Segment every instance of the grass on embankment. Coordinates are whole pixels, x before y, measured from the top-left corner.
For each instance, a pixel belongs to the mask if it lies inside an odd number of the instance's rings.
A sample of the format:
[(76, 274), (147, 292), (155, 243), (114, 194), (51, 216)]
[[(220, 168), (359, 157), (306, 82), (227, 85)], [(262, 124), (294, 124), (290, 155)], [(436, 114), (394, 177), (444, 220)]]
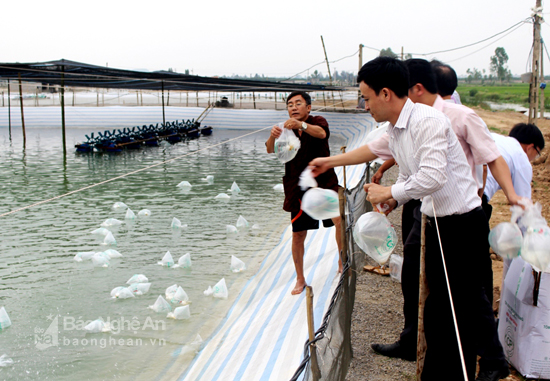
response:
[[(507, 103), (511, 103), (521, 105), (525, 107), (529, 106), (529, 83), (505, 83), (501, 84), (495, 83), (487, 84), (459, 82), (457, 90), (460, 95), (462, 103), (471, 106), (476, 106), (478, 105), (482, 107), (487, 106), (484, 102)], [(545, 107), (550, 107), (550, 94), (545, 94)]]

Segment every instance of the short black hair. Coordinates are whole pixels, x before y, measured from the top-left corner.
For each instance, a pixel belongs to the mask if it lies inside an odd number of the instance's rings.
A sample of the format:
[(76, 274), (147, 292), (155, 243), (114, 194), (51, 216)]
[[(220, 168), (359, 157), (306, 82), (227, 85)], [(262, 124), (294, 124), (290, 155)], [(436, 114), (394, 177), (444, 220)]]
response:
[(538, 127), (533, 124), (519, 123), (510, 130), (509, 136), (515, 138), (519, 142), (523, 144), (532, 144), (540, 150), (544, 149), (545, 145), (545, 141), (541, 131)]
[(298, 95), (301, 95), (306, 102), (307, 105), (311, 105), (311, 98), (309, 94), (307, 92), (303, 91), (294, 91), (290, 93), (286, 100), (287, 105), (288, 103), (288, 101), (294, 97)]
[(452, 67), (437, 60), (432, 60), (431, 64), (436, 76), (438, 90), (440, 95), (444, 97), (452, 95), (456, 89), (458, 85), (458, 81), (456, 72)]
[(419, 83), (423, 85), (426, 90), (432, 94), (438, 94), (438, 91), (436, 77), (431, 65), (427, 60), (421, 59), (409, 59), (405, 61), (405, 64), (409, 70), (410, 82), (409, 86), (411, 87)]
[(357, 83), (363, 82), (369, 86), (378, 95), (383, 88), (387, 88), (393, 91), (399, 99), (408, 96), (409, 82), (409, 73), (406, 66), (402, 61), (389, 57), (378, 57), (364, 64), (358, 74)]

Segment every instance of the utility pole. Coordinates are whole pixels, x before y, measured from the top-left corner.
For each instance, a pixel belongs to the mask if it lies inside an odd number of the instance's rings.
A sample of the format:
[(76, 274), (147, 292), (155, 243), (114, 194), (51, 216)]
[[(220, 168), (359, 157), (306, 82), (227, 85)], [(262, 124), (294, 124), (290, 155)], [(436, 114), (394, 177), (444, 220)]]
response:
[(325, 47), (323, 37), (321, 34), (321, 39), (324, 52), (325, 55), (325, 59), (327, 66), (329, 78), (330, 83), (329, 81), (330, 86), (332, 86), (332, 78), (330, 70), (329, 63)]
[(405, 60), (404, 59), (404, 49), (402, 45), (401, 50), (401, 61)]
[(540, 23), (542, 19), (542, 11), (541, 0), (536, 0), (536, 5), (533, 11), (533, 50), (532, 73), (531, 77), (529, 98), (530, 102), (529, 109), (528, 123), (536, 124), (539, 102), (540, 71), (541, 57), (541, 36), (540, 32), (541, 28)]
[[(363, 65), (363, 49), (364, 45), (363, 44), (359, 44), (359, 59), (358, 74), (361, 69)], [(362, 91), (358, 90), (358, 104), (359, 104), (361, 97), (361, 92)]]

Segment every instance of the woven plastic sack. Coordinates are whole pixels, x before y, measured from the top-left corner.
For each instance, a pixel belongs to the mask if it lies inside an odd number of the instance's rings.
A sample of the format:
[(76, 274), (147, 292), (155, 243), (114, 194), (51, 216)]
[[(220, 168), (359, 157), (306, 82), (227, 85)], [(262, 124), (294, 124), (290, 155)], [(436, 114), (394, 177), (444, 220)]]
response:
[(284, 128), (283, 123), (280, 123), (279, 126), (282, 130), (281, 134), (279, 138), (275, 139), (274, 146), (274, 151), (277, 156), (278, 160), (282, 163), (286, 163), (292, 160), (296, 155), (299, 149), (301, 144), (299, 138), (295, 136), (294, 132), (292, 130)]
[(399, 282), (401, 282), (401, 277), (403, 261), (403, 257), (395, 254), (390, 255), (390, 262), (389, 266), (390, 272), (390, 276), (394, 279)]
[(177, 319), (179, 320), (188, 319), (191, 317), (190, 312), (189, 306), (185, 304), (185, 306), (178, 307), (174, 309), (174, 312), (171, 312), (167, 314), (167, 318)]
[(519, 255), (522, 244), (523, 238), (521, 231), (516, 223), (508, 222), (502, 222), (497, 225), (490, 231), (488, 239), (490, 245), (495, 252), (501, 256), (509, 259), (513, 259)]
[(246, 266), (244, 262), (236, 257), (232, 255), (231, 258), (231, 263), (230, 267), (231, 271), (235, 273), (243, 271), (246, 269)]
[(174, 265), (174, 261), (172, 256), (170, 252), (168, 250), (165, 255), (163, 257), (161, 261), (156, 264), (168, 267), (173, 267)]
[(1, 307), (0, 310), (0, 330), (2, 330), (9, 327), (12, 324), (10, 319), (5, 308), (6, 307)]
[(338, 193), (329, 189), (315, 188), (311, 188), (303, 195), (301, 207), (304, 212), (305, 212), (314, 219), (319, 220), (324, 220), (340, 216)]
[(125, 283), (129, 284), (138, 283), (146, 283), (148, 282), (148, 278), (145, 275), (141, 274), (135, 274)]
[(156, 301), (153, 305), (148, 307), (150, 309), (158, 313), (170, 312), (171, 311), (171, 307), (169, 303), (160, 295), (159, 296)]
[(381, 265), (385, 264), (393, 251), (397, 242), (397, 236), (395, 230), (385, 215), (374, 212), (369, 212), (362, 215), (358, 220), (353, 230), (353, 234), (354, 240), (359, 247), (371, 257), (377, 261)]

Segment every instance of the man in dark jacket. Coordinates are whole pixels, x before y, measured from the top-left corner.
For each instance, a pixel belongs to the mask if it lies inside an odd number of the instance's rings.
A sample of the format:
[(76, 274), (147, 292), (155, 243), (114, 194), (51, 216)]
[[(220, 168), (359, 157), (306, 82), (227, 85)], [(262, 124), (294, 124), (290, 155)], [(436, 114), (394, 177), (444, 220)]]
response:
[[(294, 158), (285, 164), (285, 175), (283, 179), (285, 198), (283, 209), (291, 214), (291, 221), (293, 230), (292, 247), (292, 253), (297, 275), (296, 285), (291, 294), (295, 295), (301, 293), (306, 285), (303, 267), (304, 243), (308, 230), (318, 229), (319, 221), (313, 219), (301, 210), (300, 204), (304, 193), (298, 185), (300, 175), (312, 160), (318, 157), (325, 157), (330, 156), (328, 141), (330, 135), (328, 123), (322, 116), (311, 116), (311, 98), (305, 91), (293, 91), (286, 100), (289, 119), (284, 122), (284, 128), (289, 129), (300, 139), (301, 146)], [(338, 178), (332, 169), (316, 178), (319, 187), (338, 191)], [(282, 131), (278, 126), (274, 126), (271, 131), (271, 135), (266, 142), (267, 152), (274, 153), (274, 141), (280, 136)], [(322, 220), (325, 227), (335, 226), (337, 243), (340, 252), (340, 216), (327, 220)], [(342, 270), (342, 265), (339, 261), (339, 269)]]

